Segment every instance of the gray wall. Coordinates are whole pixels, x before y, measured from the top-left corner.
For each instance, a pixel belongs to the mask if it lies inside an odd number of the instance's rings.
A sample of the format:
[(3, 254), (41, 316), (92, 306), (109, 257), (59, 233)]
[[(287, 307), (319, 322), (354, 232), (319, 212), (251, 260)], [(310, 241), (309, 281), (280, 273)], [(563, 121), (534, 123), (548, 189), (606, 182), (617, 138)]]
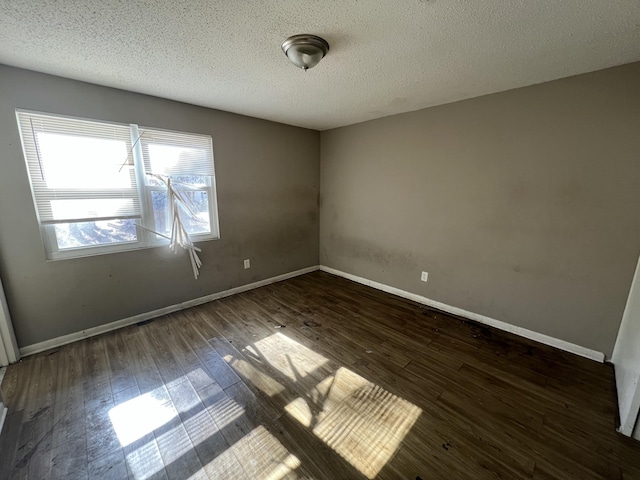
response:
[[(319, 132), (299, 128), (17, 69), (0, 65), (0, 271), (19, 345), (24, 346), (230, 288), (318, 264)], [(221, 239), (200, 243), (204, 265), (199, 279), (194, 281), (187, 256), (170, 254), (167, 247), (52, 262), (46, 261), (32, 200), (14, 111), (17, 107), (26, 109), (212, 135), (216, 168)], [(243, 270), (244, 258), (251, 258), (251, 269)]]
[[(320, 263), (462, 308), (611, 354), (640, 248), (640, 88), (640, 63), (350, 126), (322, 133), (22, 70), (0, 66), (0, 271), (20, 346), (27, 345), (305, 267)], [(16, 107), (170, 129), (211, 134), (214, 139), (221, 239), (202, 243), (204, 266), (199, 280), (193, 280), (187, 259), (158, 248), (47, 263), (33, 207), (14, 112)], [(322, 183), (319, 236), (318, 229), (318, 191), (320, 179), (320, 151)], [(429, 283), (419, 282), (420, 270), (430, 271)], [(251, 257), (252, 269), (243, 270), (242, 259)]]
[[(321, 185), (320, 258), (321, 264), (606, 353), (612, 352), (640, 248), (640, 63), (629, 65), (323, 132), (321, 138)], [(421, 269), (430, 272), (428, 284), (419, 281)]]

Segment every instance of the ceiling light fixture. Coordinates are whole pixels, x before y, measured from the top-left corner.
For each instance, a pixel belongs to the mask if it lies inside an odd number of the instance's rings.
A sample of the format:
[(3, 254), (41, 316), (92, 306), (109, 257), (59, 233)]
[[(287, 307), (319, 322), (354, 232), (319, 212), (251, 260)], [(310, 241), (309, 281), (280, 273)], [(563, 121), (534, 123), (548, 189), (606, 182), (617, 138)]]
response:
[(308, 69), (316, 66), (329, 50), (329, 44), (322, 38), (314, 35), (306, 34), (299, 34), (287, 38), (282, 44), (282, 49), (285, 54), (294, 65), (306, 71)]

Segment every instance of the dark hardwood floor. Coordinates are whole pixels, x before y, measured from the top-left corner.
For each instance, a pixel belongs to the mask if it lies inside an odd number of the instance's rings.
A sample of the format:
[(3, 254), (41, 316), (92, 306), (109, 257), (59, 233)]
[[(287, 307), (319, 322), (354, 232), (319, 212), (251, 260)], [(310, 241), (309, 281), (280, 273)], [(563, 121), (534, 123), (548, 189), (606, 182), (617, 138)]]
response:
[(616, 405), (613, 368), (488, 328), (321, 272), (316, 272), (163, 317), (144, 325), (129, 327), (29, 357), (8, 368), (1, 389), (10, 411), (0, 439), (0, 479), (84, 478), (341, 479), (640, 479), (640, 444), (615, 433)]

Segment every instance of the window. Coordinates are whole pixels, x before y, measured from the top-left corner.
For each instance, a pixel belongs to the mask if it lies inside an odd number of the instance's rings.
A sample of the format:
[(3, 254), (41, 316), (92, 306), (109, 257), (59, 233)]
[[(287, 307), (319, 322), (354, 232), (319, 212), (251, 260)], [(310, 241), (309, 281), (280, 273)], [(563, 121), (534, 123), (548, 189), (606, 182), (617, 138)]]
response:
[[(212, 140), (210, 136), (66, 117), (18, 110), (17, 117), (35, 205), (48, 259), (57, 259), (77, 257), (169, 244), (174, 211), (193, 242), (219, 238), (218, 227)], [(183, 200), (179, 208), (173, 210), (169, 204), (168, 180)]]

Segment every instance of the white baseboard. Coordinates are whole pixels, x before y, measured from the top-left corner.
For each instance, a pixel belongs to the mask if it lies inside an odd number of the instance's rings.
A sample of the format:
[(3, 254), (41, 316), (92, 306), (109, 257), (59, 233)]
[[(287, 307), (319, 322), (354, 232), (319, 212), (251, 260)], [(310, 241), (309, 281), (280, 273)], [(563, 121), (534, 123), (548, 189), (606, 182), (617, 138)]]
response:
[(320, 270), (324, 271), (388, 293), (392, 294), (462, 317), (544, 344), (602, 363), (606, 360), (604, 353), (600, 352), (540, 333), (520, 327), (476, 313), (452, 306), (409, 292), (325, 266), (320, 266)]
[(226, 290), (176, 304), (109, 323), (77, 332), (58, 337), (20, 348), (20, 352), (21, 356), (26, 356), (38, 353), (83, 339), (101, 334), (164, 315), (199, 305), (232, 295), (254, 289), (301, 275), (318, 270), (320, 267), (318, 265), (283, 274), (256, 282)]
[(426, 298), (422, 296), (325, 266), (313, 266), (299, 270), (191, 300), (109, 323), (20, 348), (21, 357), (38, 353), (86, 338), (94, 336), (195, 306), (298, 276), (318, 270), (324, 271), (388, 293), (392, 294), (459, 316), (551, 346), (598, 362), (604, 362), (605, 357), (603, 353), (549, 336), (482, 315)]

